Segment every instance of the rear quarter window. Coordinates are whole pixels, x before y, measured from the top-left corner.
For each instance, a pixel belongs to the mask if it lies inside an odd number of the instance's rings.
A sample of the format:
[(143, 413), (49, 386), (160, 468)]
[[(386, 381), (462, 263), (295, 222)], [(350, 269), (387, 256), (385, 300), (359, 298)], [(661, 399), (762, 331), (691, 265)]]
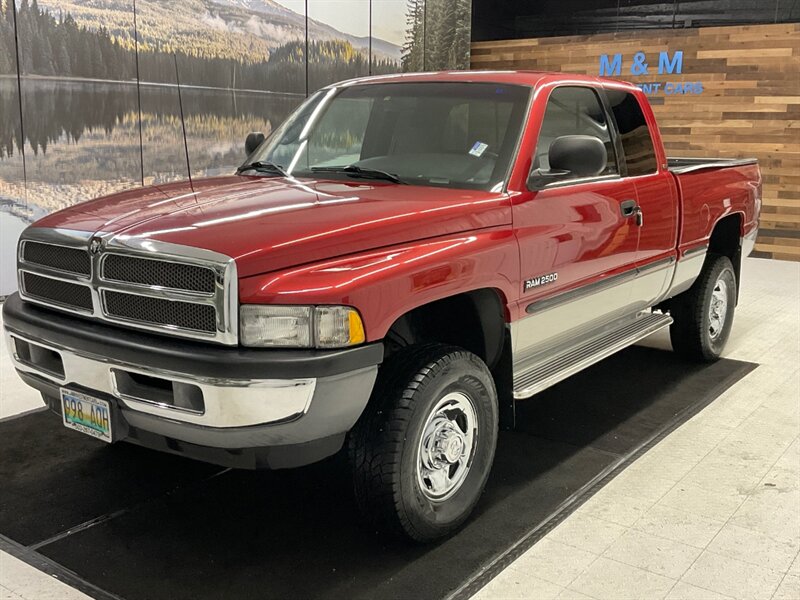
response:
[(620, 133), (628, 176), (638, 176), (656, 173), (657, 169), (657, 163), (653, 141), (643, 113), (638, 101), (633, 94), (615, 90), (607, 90), (607, 96)]

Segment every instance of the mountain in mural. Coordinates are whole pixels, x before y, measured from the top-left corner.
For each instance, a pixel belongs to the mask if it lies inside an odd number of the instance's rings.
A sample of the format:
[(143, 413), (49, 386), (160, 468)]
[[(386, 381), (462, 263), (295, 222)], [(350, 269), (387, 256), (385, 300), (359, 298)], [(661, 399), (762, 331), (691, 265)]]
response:
[[(271, 0), (183, 0), (176, 2), (165, 0), (137, 0), (137, 21), (141, 50), (157, 49), (163, 52), (180, 52), (197, 57), (232, 59), (247, 62), (260, 62), (268, 58), (275, 49), (288, 43), (305, 40), (305, 17)], [(56, 16), (69, 13), (78, 25), (93, 29), (103, 28), (124, 45), (133, 43), (132, 0), (40, 0), (37, 6)], [(369, 38), (350, 35), (319, 21), (309, 19), (309, 39), (317, 41), (343, 40), (351, 44), (355, 49), (365, 51), (369, 48)], [(400, 61), (401, 47), (384, 40), (373, 39), (373, 54), (377, 60)]]
[[(240, 7), (250, 12), (262, 13), (280, 19), (292, 20), (292, 15), (303, 20), (303, 16), (272, 0), (215, 0), (216, 4)], [(356, 48), (365, 50), (369, 48), (369, 37), (358, 37), (340, 31), (322, 22), (309, 18), (309, 32), (312, 39), (328, 40), (339, 39), (350, 42)], [(373, 37), (372, 42), (372, 50), (377, 58), (386, 58), (397, 61), (400, 57), (402, 47), (389, 41)]]
[[(41, 76), (61, 78), (129, 82), (137, 78), (144, 83), (174, 84), (179, 81), (186, 85), (284, 93), (305, 94), (330, 83), (372, 73), (377, 75), (395, 72), (400, 68), (398, 61), (373, 56), (371, 66), (368, 54), (344, 39), (294, 39), (285, 36), (278, 38), (279, 46), (267, 46), (276, 39), (233, 33), (225, 26), (230, 41), (226, 46), (208, 30), (202, 38), (182, 20), (169, 37), (161, 38), (170, 26), (166, 20), (157, 19), (157, 31), (153, 32), (150, 12), (138, 13), (137, 26), (140, 41), (138, 59), (134, 51), (134, 42), (121, 22), (117, 11), (109, 9), (105, 23), (93, 26), (85, 11), (79, 18), (64, 10), (57, 13), (44, 8), (35, 0), (18, 0), (17, 23), (20, 31), (19, 42), (20, 70), (23, 76)], [(11, 21), (7, 10), (0, 13), (0, 33), (9, 30)], [(9, 71), (9, 60), (0, 64), (0, 74)], [(282, 35), (291, 30), (288, 26), (281, 28)], [(252, 46), (256, 42), (263, 46), (260, 50)]]

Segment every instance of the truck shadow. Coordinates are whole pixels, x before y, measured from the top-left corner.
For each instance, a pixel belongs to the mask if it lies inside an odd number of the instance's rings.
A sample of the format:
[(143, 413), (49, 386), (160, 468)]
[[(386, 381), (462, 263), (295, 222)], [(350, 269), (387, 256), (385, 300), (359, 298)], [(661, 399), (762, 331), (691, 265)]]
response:
[[(488, 562), (552, 515), (554, 510), (605, 469), (669, 425), (693, 415), (755, 366), (730, 360), (703, 366), (686, 364), (670, 353), (635, 346), (517, 406), (518, 430), (501, 433), (493, 473), (474, 516), (460, 533), (436, 545), (420, 546), (383, 539), (362, 525), (355, 509), (347, 474), (337, 457), (299, 470), (271, 472), (229, 471), (125, 445), (104, 448), (64, 430), (51, 415), (35, 415), (0, 425), (1, 480), (4, 490), (0, 510), (0, 533), (23, 544), (40, 542), (90, 518), (116, 510), (120, 512), (102, 523), (43, 545), (38, 551), (99, 587), (127, 599), (286, 598), (442, 598)], [(42, 440), (25, 456), (5, 447), (13, 440)]]

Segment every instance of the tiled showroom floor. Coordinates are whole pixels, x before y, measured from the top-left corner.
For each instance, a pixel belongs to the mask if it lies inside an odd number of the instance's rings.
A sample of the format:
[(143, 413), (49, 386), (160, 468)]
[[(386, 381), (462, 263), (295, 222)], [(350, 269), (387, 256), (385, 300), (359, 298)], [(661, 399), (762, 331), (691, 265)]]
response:
[[(474, 596), (483, 600), (509, 598), (642, 599), (751, 598), (800, 600), (800, 337), (800, 264), (747, 258), (744, 265), (742, 295), (726, 356), (761, 365), (640, 458)], [(6, 554), (0, 553), (0, 599), (85, 598), (82, 594)], [(0, 419), (39, 407), (38, 397), (15, 377), (4, 348), (0, 356)], [(644, 342), (652, 347), (669, 348), (668, 336), (660, 334)]]

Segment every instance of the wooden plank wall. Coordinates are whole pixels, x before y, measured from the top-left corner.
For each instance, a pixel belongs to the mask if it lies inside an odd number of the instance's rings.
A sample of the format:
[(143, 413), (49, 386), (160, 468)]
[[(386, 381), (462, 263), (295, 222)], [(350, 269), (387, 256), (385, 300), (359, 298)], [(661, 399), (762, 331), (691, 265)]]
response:
[[(636, 83), (659, 82), (701, 82), (705, 91), (698, 95), (666, 95), (663, 91), (650, 96), (668, 152), (672, 156), (759, 157), (764, 179), (763, 207), (756, 256), (800, 261), (800, 24), (775, 24), (708, 28), (674, 31), (667, 30), (473, 43), (471, 61), (473, 69), (513, 69), (558, 71), (598, 75), (600, 55), (623, 53), (623, 70), (619, 77)], [(657, 75), (659, 52), (684, 51), (683, 74)], [(634, 54), (640, 51), (646, 53), (651, 75), (635, 76), (630, 71)]]

